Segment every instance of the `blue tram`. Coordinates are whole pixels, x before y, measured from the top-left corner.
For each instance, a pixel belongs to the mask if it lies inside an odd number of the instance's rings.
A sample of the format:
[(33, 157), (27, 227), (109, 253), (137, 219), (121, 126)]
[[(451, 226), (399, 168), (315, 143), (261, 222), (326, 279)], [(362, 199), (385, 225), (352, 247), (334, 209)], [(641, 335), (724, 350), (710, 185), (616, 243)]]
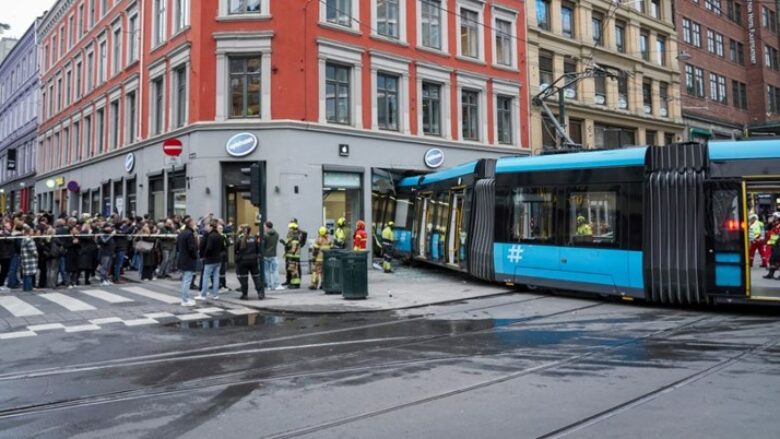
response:
[(546, 288), (570, 290), (671, 304), (697, 304), (721, 302), (780, 301), (780, 280), (763, 278), (767, 271), (751, 263), (753, 247), (748, 239), (748, 215), (754, 212), (763, 218), (776, 211), (780, 192), (780, 141), (764, 140), (677, 144), (661, 147), (650, 147), (480, 160), (430, 174), (400, 180), (397, 191), (396, 224), (396, 252), (400, 256), (462, 271), (484, 280)]

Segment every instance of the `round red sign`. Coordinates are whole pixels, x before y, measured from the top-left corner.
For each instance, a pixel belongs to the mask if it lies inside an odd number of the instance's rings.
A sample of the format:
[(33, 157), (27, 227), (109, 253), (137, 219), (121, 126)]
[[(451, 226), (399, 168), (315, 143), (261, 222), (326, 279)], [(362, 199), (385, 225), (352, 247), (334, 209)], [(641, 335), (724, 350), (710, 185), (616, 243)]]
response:
[(175, 138), (171, 139), (168, 139), (163, 142), (163, 149), (164, 153), (168, 156), (175, 157), (179, 156), (183, 152), (182, 142)]

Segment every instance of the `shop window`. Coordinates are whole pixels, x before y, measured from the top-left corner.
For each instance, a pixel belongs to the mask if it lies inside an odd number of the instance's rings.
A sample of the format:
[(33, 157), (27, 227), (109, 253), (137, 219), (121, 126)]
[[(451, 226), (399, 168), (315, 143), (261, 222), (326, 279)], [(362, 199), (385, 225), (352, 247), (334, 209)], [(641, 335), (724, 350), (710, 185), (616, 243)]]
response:
[(169, 175), (168, 188), (168, 204), (167, 211), (168, 215), (178, 215), (182, 216), (186, 215), (187, 194), (186, 193), (186, 171), (180, 171)]
[(111, 184), (112, 183), (108, 182), (102, 185), (102, 204), (101, 209), (99, 212), (103, 214), (103, 216), (109, 216), (112, 212), (112, 203), (111, 188)]
[(512, 190), (512, 209), (511, 238), (513, 242), (551, 242), (554, 238), (553, 222), (554, 214), (554, 198), (552, 190), (545, 188), (517, 188)]
[(90, 195), (89, 191), (84, 191), (81, 195), (81, 211), (82, 213), (86, 213), (90, 212)]
[(569, 221), (569, 244), (578, 244), (582, 243), (612, 245), (616, 243), (615, 227), (616, 223), (616, 204), (617, 196), (615, 192), (593, 192), (570, 192), (568, 199)]
[(90, 200), (91, 205), (89, 211), (93, 216), (101, 212), (100, 207), (100, 189), (95, 189), (90, 192), (91, 198), (91, 202)]
[[(353, 227), (357, 220), (363, 218), (362, 181), (362, 174), (358, 173), (332, 172), (323, 172), (323, 224), (332, 232), (337, 219), (343, 216), (349, 225)], [(350, 232), (347, 236), (352, 236)]]
[(123, 188), (123, 180), (113, 182), (113, 202), (112, 206), (113, 212), (121, 215), (124, 214), (125, 208), (125, 200)]
[(126, 187), (125, 198), (126, 196), (125, 205), (126, 206), (125, 210), (128, 216), (137, 212), (136, 186), (136, 179), (135, 178), (127, 180)]
[(164, 181), (162, 176), (158, 176), (149, 179), (149, 213), (152, 219), (158, 219), (165, 216), (165, 204)]

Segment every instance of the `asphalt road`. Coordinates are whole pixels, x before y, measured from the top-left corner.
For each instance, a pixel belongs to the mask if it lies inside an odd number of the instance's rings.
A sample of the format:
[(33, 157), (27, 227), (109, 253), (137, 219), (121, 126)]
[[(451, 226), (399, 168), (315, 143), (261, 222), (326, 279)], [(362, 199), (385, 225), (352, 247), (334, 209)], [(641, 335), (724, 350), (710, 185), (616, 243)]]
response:
[(0, 438), (226, 437), (317, 438), (474, 438), (595, 437), (776, 438), (780, 433), (780, 322), (777, 311), (666, 308), (558, 296), (518, 293), (466, 302), (391, 313), (331, 315), (228, 315), (211, 319), (132, 326), (115, 325), (84, 332), (47, 331), (36, 336), (0, 340)]

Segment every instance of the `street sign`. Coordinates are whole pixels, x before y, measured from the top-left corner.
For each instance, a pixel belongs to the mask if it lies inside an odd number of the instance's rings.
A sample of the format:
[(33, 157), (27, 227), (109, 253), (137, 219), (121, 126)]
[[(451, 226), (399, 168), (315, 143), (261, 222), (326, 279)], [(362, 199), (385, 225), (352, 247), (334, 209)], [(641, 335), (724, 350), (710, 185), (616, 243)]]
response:
[(168, 156), (173, 157), (177, 157), (181, 154), (183, 150), (183, 146), (181, 141), (175, 138), (171, 139), (166, 139), (163, 143), (163, 152)]

